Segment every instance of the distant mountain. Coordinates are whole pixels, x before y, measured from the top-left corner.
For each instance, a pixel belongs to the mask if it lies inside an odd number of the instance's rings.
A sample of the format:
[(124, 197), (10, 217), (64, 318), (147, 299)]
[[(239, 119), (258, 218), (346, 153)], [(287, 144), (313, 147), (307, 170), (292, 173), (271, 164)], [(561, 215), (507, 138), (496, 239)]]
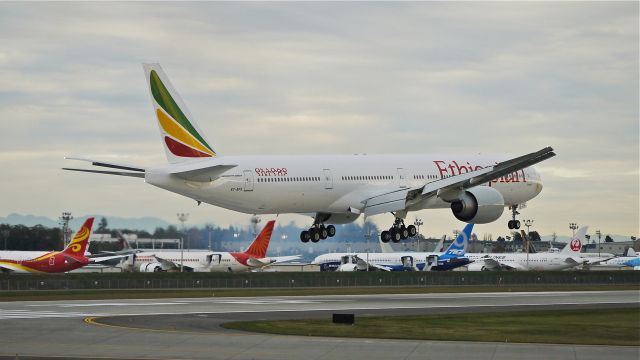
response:
[[(160, 227), (165, 228), (171, 224), (166, 221), (159, 218), (153, 217), (127, 218), (98, 215), (86, 215), (75, 218), (69, 222), (72, 229), (79, 227), (88, 217), (93, 216), (97, 219), (94, 225), (94, 230), (102, 217), (106, 218), (108, 224), (108, 228), (113, 229), (120, 229), (143, 230), (150, 232), (154, 231), (156, 227)], [(5, 217), (0, 217), (0, 224), (19, 225), (31, 226), (40, 225), (47, 227), (59, 227), (58, 221), (44, 216), (26, 215), (13, 213)]]

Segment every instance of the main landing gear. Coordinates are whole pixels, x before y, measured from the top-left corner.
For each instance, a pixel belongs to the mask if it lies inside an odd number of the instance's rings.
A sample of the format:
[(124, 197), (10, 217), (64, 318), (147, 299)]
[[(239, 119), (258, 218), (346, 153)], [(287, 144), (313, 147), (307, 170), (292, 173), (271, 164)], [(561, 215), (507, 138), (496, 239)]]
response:
[(517, 215), (521, 214), (517, 211), (518, 205), (516, 204), (517, 205), (512, 205), (509, 207), (512, 213), (512, 220), (508, 220), (508, 228), (511, 229), (519, 229), (521, 224), (519, 220), (516, 220), (516, 215)]
[(326, 226), (326, 228), (324, 224), (314, 224), (309, 230), (301, 231), (300, 238), (303, 243), (306, 243), (310, 241), (316, 243), (327, 238), (328, 237), (332, 237), (336, 234), (336, 230), (335, 226), (331, 225)]
[(416, 236), (417, 232), (416, 227), (413, 225), (405, 226), (403, 219), (399, 218), (396, 218), (394, 224), (390, 229), (386, 231), (382, 231), (381, 235), (381, 241), (385, 243), (392, 241), (396, 243), (407, 238)]

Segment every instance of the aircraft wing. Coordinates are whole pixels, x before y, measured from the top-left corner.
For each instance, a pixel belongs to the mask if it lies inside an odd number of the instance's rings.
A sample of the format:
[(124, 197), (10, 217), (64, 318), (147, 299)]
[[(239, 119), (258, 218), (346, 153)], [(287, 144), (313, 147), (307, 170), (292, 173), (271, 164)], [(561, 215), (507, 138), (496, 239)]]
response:
[[(161, 258), (154, 254), (153, 256), (156, 260), (161, 266), (164, 271), (173, 269), (180, 268), (180, 264), (179, 263), (177, 264), (172, 261)], [(183, 268), (184, 267), (190, 268), (190, 267), (183, 264)]]
[(381, 193), (364, 200), (364, 212), (366, 216), (403, 210), (426, 199), (436, 196), (446, 200), (455, 199), (459, 194), (467, 189), (492, 181), (506, 175), (543, 161), (556, 155), (551, 147), (547, 147), (535, 152), (501, 162), (495, 165), (474, 171), (449, 177), (428, 183), (419, 187), (398, 189)]
[(21, 272), (26, 272), (23, 268), (19, 267), (14, 264), (5, 262), (0, 262), (0, 269), (4, 272), (8, 272), (6, 271), (13, 272), (18, 272), (23, 273)]
[(65, 259), (68, 263), (81, 263), (81, 261), (77, 258), (73, 256), (71, 256), (65, 253), (63, 253), (63, 255)]
[(588, 260), (582, 260), (580, 257), (580, 260), (575, 259), (577, 258), (572, 257), (568, 257), (563, 261), (567, 264), (573, 266), (577, 266), (582, 265), (588, 263)]
[(274, 262), (272, 263), (277, 263), (277, 264), (286, 262), (296, 260), (300, 258), (300, 255), (294, 255), (290, 256), (286, 256), (272, 257), (268, 258)]
[(393, 269), (389, 267), (382, 265), (372, 263), (368, 262), (361, 258), (357, 256), (355, 256), (357, 260), (357, 264), (356, 264), (359, 269), (366, 269), (369, 267), (375, 268), (384, 271), (392, 271)]
[(477, 260), (478, 262), (480, 261), (484, 261), (486, 267), (490, 269), (498, 269), (502, 267), (502, 264), (494, 259), (490, 258), (486, 258)]
[(94, 256), (90, 257), (91, 264), (92, 263), (98, 263), (103, 262), (109, 260), (121, 258), (125, 258), (133, 254), (118, 254), (120, 255), (100, 256)]

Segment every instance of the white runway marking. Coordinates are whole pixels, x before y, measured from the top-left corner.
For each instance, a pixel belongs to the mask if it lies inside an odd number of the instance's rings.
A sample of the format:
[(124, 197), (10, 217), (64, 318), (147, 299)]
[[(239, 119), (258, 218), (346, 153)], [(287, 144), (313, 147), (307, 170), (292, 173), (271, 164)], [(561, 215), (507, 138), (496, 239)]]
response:
[(0, 313), (0, 320), (13, 319), (28, 319), (51, 318), (66, 318), (73, 317), (104, 316), (103, 314), (88, 313), (66, 312), (39, 311), (23, 310), (2, 310)]

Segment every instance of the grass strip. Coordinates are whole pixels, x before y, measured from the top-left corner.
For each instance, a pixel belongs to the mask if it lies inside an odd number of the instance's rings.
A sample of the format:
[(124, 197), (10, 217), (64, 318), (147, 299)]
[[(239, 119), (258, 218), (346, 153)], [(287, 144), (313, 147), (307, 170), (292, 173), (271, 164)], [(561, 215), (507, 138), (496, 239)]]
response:
[(368, 287), (346, 288), (259, 288), (231, 289), (135, 289), (102, 289), (80, 290), (38, 290), (0, 291), (0, 301), (40, 301), (63, 300), (93, 300), (126, 299), (181, 298), (214, 297), (243, 297), (266, 296), (298, 296), (392, 294), (452, 293), (503, 292), (542, 291), (599, 291), (622, 290), (639, 290), (638, 285), (568, 285), (564, 286), (552, 285), (524, 285), (504, 286), (486, 285), (477, 286), (460, 285), (456, 286), (402, 287)]
[(640, 307), (621, 309), (536, 311), (413, 316), (385, 317), (357, 317), (354, 325), (332, 324), (331, 319), (321, 320), (293, 320), (279, 321), (233, 322), (224, 324), (224, 328), (254, 332), (289, 335), (368, 338), (498, 342), (571, 344), (640, 346)]

